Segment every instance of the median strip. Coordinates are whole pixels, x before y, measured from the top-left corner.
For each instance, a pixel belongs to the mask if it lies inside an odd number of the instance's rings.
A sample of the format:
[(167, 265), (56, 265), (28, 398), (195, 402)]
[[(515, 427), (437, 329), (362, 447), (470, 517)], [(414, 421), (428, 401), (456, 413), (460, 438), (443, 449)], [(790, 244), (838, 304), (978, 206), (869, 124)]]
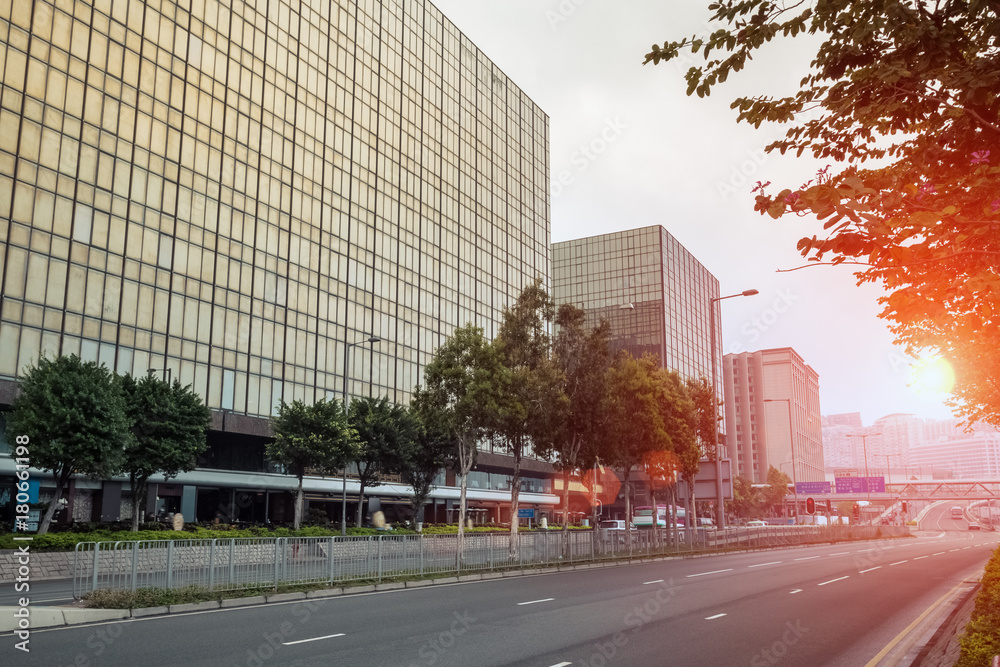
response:
[(320, 640), (345, 636), (345, 633), (339, 633), (330, 635), (306, 639), (289, 642), (284, 642), (281, 644), (287, 646)]
[(697, 574), (687, 575), (687, 578), (699, 577), (718, 573), (722, 573), (732, 571), (731, 567), (730, 569), (726, 569), (714, 571), (699, 573)]
[(818, 586), (822, 586), (849, 578), (849, 576), (845, 576), (831, 580), (818, 584)]
[(517, 603), (518, 606), (522, 606), (527, 605), (554, 600), (554, 598), (544, 598), (546, 599), (541, 599)]

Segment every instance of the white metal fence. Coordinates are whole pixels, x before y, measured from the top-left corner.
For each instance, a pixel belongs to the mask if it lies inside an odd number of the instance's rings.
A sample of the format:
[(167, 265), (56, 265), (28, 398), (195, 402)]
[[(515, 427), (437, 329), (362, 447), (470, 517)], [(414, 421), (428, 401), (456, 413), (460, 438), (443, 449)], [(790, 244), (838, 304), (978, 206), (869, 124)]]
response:
[(457, 535), (384, 535), (373, 536), (130, 541), (78, 543), (74, 558), (74, 596), (78, 598), (97, 589), (128, 590), (196, 586), (218, 591), (303, 584), (329, 584), (442, 574), (460, 574), (539, 565), (702, 551), (718, 551), (871, 538), (908, 533), (906, 527), (851, 527), (779, 526), (771, 527), (733, 528), (722, 531), (700, 529), (688, 535), (663, 529), (632, 530), (630, 541), (625, 531), (569, 531), (566, 544), (561, 531), (519, 532), (515, 554), (509, 550), (509, 533), (466, 533), (462, 562), (456, 559)]

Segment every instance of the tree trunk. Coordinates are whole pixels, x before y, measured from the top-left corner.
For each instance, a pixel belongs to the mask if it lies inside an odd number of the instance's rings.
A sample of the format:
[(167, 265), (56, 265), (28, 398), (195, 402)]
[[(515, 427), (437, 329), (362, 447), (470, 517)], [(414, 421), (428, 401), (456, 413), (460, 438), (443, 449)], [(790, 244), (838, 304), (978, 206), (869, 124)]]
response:
[(299, 476), (294, 510), (293, 530), (299, 530), (301, 523), (303, 511), (304, 498), (303, 483), (303, 476)]
[(563, 522), (562, 529), (563, 535), (562, 539), (563, 547), (563, 556), (568, 558), (570, 550), (568, 525), (569, 527), (569, 492), (570, 470), (567, 466), (563, 471)]
[(689, 496), (689, 506), (688, 511), (689, 521), (688, 542), (693, 548), (695, 531), (698, 527), (698, 521), (695, 502), (696, 500), (694, 486), (694, 477), (688, 482)]
[(632, 550), (631, 515), (630, 478), (631, 464), (625, 468), (624, 477), (624, 485), (626, 505), (626, 512), (625, 523), (627, 548), (630, 554)]
[(133, 501), (132, 532), (138, 532), (140, 521), (148, 501), (148, 478), (129, 477), (132, 490)]
[(512, 560), (518, 557), (518, 528), (519, 521), (517, 516), (518, 510), (521, 472), (521, 464), (520, 447), (515, 451), (511, 495), (511, 519), (509, 549), (509, 556)]
[(356, 527), (363, 527), (364, 523), (362, 522), (363, 516), (365, 483), (359, 474), (359, 496), (356, 514)]
[(456, 570), (460, 569), (464, 554), (464, 533), (466, 517), (467, 495), (467, 475), (472, 466), (466, 466), (464, 461), (460, 463), (462, 470), (460, 486), (460, 496), (459, 517), (458, 534), (456, 554)]
[(39, 525), (37, 535), (46, 534), (55, 512), (58, 505), (58, 501), (62, 498), (64, 490), (72, 473), (72, 468), (65, 464), (58, 474), (54, 473), (56, 485), (55, 493)]

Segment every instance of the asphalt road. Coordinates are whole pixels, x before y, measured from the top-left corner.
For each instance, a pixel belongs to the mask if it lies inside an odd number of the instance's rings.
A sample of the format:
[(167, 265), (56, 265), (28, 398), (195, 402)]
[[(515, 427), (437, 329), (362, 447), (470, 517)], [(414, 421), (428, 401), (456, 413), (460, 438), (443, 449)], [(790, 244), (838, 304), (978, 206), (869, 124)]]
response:
[(698, 558), (379, 593), (34, 631), (28, 655), (13, 650), (13, 636), (0, 636), (0, 663), (15, 665), (182, 665), (186, 667), (228, 665), (404, 665), (535, 665), (543, 667), (622, 665), (845, 665), (864, 666), (931, 605), (980, 570), (997, 544), (997, 533), (964, 531), (927, 538), (798, 548)]

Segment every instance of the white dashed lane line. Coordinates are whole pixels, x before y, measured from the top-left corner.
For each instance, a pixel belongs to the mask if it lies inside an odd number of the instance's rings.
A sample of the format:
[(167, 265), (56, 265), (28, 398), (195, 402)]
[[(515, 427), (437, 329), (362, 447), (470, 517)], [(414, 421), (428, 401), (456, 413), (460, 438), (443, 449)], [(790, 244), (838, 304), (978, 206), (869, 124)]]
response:
[(773, 561), (775, 562), (771, 562), (758, 564), (747, 566), (750, 568), (760, 567), (765, 566), (771, 565), (778, 564), (782, 563), (782, 561)]
[(908, 562), (908, 560), (904, 560), (902, 561), (896, 562), (889, 565), (889, 566), (893, 566), (901, 564)]
[(707, 572), (700, 573), (689, 575), (685, 578), (690, 578), (704, 576), (719, 573), (729, 572), (733, 570), (731, 569), (726, 569)]
[(648, 585), (657, 583), (661, 583), (665, 580), (662, 579), (658, 579), (660, 580), (655, 580), (644, 582), (643, 581), (643, 585)]
[(844, 576), (818, 584), (818, 586), (824, 586), (828, 584), (834, 583), (849, 578), (849, 576)]
[(705, 620), (712, 620), (717, 619), (723, 617), (727, 615), (726, 613), (722, 613), (707, 617), (706, 616)]
[(334, 638), (345, 636), (344, 633), (339, 633), (330, 635), (306, 639), (289, 642), (283, 642), (282, 645), (289, 646), (308, 642), (317, 641), (325, 639)]
[(877, 566), (864, 570), (860, 571), (859, 574), (861, 574), (875, 570), (879, 569), (883, 566)]
[(791, 591), (790, 590), (789, 594), (796, 594), (804, 591), (802, 590), (804, 589), (795, 589)]
[(793, 559), (796, 561), (802, 561), (816, 559), (822, 557), (820, 556), (812, 556), (808, 557), (805, 557)]
[(533, 604), (550, 601), (554, 600), (554, 598), (544, 598), (546, 599), (541, 599), (517, 603), (518, 606), (530, 605)]

